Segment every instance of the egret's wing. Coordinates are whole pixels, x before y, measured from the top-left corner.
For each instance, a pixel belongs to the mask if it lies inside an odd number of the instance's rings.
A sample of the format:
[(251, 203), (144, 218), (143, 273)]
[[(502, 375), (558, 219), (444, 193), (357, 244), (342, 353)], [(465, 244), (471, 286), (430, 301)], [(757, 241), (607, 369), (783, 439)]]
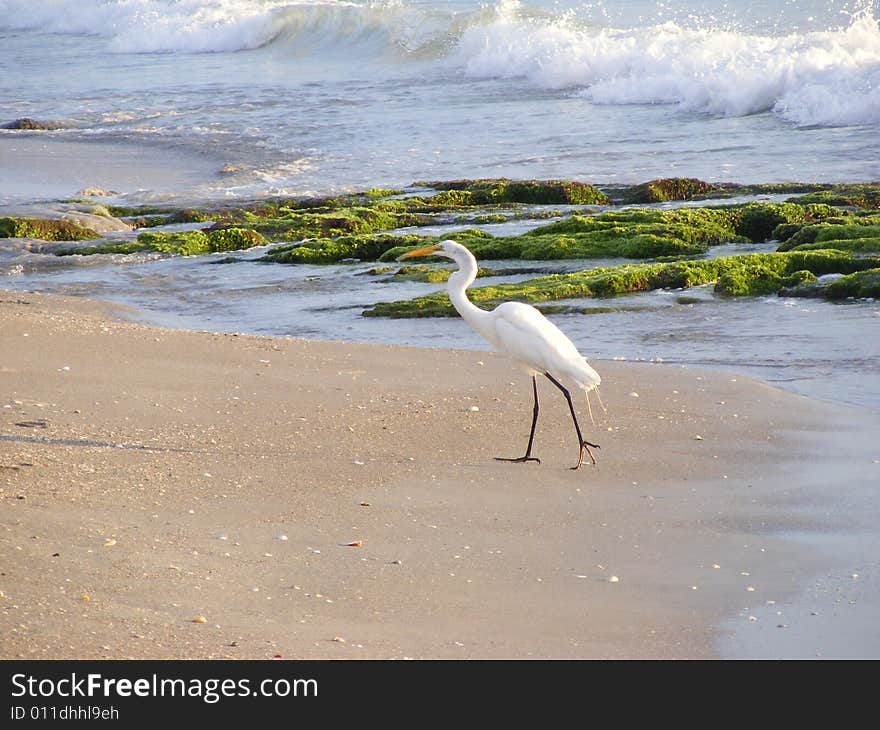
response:
[(588, 364), (568, 337), (533, 306), (517, 302), (507, 302), (493, 310), (498, 347), (506, 354), (539, 372), (548, 372), (557, 377), (566, 377), (581, 387), (591, 388), (599, 383), (599, 376)]

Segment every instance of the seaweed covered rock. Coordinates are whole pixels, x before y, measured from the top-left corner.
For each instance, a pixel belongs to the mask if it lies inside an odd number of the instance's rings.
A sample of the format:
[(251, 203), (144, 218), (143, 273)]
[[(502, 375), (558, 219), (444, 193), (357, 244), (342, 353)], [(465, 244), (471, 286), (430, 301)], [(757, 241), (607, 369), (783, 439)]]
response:
[(864, 184), (845, 184), (833, 185), (823, 190), (814, 191), (792, 200), (801, 204), (814, 203), (822, 203), (837, 206), (846, 206), (871, 210), (880, 209), (880, 183), (868, 183)]
[(138, 242), (144, 245), (149, 250), (186, 256), (243, 249), (264, 244), (266, 240), (253, 230), (238, 228), (211, 230), (196, 230), (170, 233), (166, 232), (146, 232), (138, 235)]
[(497, 203), (553, 204), (590, 205), (605, 205), (611, 202), (609, 198), (597, 188), (586, 183), (574, 181), (554, 180), (545, 181), (531, 180), (519, 181), (500, 178), (494, 179), (441, 181), (413, 183), (417, 186), (431, 188), (442, 191), (434, 198), (446, 205), (483, 205)]
[(756, 243), (760, 243), (770, 239), (775, 229), (781, 224), (803, 222), (805, 218), (805, 213), (802, 207), (793, 203), (770, 204), (766, 203), (753, 203), (745, 206), (739, 211), (739, 219), (736, 224), (737, 233)]
[(660, 178), (636, 186), (626, 191), (623, 196), (624, 203), (651, 203), (703, 199), (717, 192), (721, 192), (721, 189), (714, 185), (695, 178)]
[(788, 250), (782, 248), (782, 245), (786, 244), (792, 237), (804, 228), (806, 224), (800, 223), (781, 223), (776, 226), (771, 233), (771, 240), (782, 242), (779, 250)]
[(414, 246), (427, 244), (429, 240), (414, 235), (400, 236), (377, 234), (345, 236), (333, 239), (329, 238), (320, 238), (289, 246), (278, 246), (267, 252), (260, 261), (290, 264), (326, 264), (335, 263), (348, 259), (356, 259), (362, 261), (376, 261), (389, 250), (400, 249), (401, 253)]
[(780, 272), (780, 268), (767, 263), (752, 264), (739, 267), (731, 267), (719, 274), (715, 287), (716, 293), (732, 296), (753, 296), (777, 293), (784, 283), (784, 278)]
[[(504, 301), (521, 301), (535, 303), (580, 298), (604, 297), (663, 288), (676, 289), (716, 282), (717, 293), (732, 296), (750, 296), (777, 293), (785, 286), (808, 278), (832, 273), (851, 274), (880, 267), (880, 257), (859, 258), (844, 252), (828, 250), (786, 253), (760, 253), (708, 259), (661, 263), (631, 264), (535, 278), (520, 283), (473, 288), (469, 290), (469, 297), (480, 306), (490, 308)], [(363, 316), (412, 317), (455, 316), (455, 312), (445, 292), (405, 301), (378, 303), (363, 312)], [(872, 279), (865, 275), (865, 285), (858, 291), (869, 291)]]
[(735, 232), (728, 213), (722, 209), (703, 208), (667, 211), (655, 210), (637, 210), (609, 211), (594, 215), (576, 215), (531, 230), (519, 236), (470, 239), (465, 235), (455, 234), (453, 238), (468, 246), (477, 257), (483, 259), (499, 259), (516, 258), (530, 260), (617, 258), (645, 259), (672, 256), (690, 256), (704, 253), (708, 246), (742, 239)]
[(828, 222), (803, 226), (778, 247), (779, 251), (807, 250), (824, 248), (853, 251), (874, 252), (880, 251), (880, 221), (874, 222), (876, 218), (866, 218), (848, 217), (842, 221)]
[(207, 231), (209, 248), (213, 252), (240, 250), (246, 249), (266, 244), (266, 240), (262, 235), (251, 229), (234, 227), (228, 228), (212, 228)]
[(188, 256), (244, 249), (264, 244), (265, 240), (259, 234), (247, 229), (230, 228), (209, 231), (197, 230), (178, 232), (151, 231), (139, 234), (136, 241), (107, 241), (98, 245), (62, 249), (55, 253), (61, 255), (129, 254), (152, 251), (176, 255)]
[(5, 217), (0, 219), (0, 238), (28, 238), (49, 241), (74, 241), (98, 239), (100, 235), (94, 231), (68, 220), (57, 219), (20, 218)]
[(147, 232), (139, 234), (137, 241), (145, 248), (141, 250), (149, 250), (185, 256), (203, 254), (211, 251), (207, 234), (202, 229), (182, 232)]
[(358, 234), (364, 234), (404, 227), (423, 225), (429, 222), (423, 217), (409, 212), (390, 212), (377, 207), (354, 206), (323, 212), (307, 212), (293, 211), (278, 217), (263, 217), (253, 214), (246, 215), (243, 222), (270, 240), (295, 240), (307, 238), (328, 238)]
[(830, 299), (859, 298), (880, 298), (880, 268), (873, 268), (848, 274), (828, 284), (824, 291), (824, 296)]

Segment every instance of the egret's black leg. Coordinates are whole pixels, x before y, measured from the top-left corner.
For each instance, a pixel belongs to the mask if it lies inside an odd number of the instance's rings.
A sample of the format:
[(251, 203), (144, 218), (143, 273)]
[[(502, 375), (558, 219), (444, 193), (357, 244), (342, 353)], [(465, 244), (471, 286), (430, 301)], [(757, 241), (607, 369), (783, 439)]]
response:
[(576, 470), (583, 464), (585, 450), (594, 465), (597, 463), (590, 447), (599, 449), (600, 445), (585, 441), (582, 436), (570, 393), (566, 388), (549, 373), (545, 372), (546, 377), (561, 390), (567, 400), (571, 415), (575, 426), (580, 447), (579, 457), (576, 465), (570, 469)]
[(526, 452), (524, 456), (516, 458), (494, 457), (500, 461), (508, 461), (518, 463), (533, 461), (541, 464), (540, 459), (530, 456), (534, 438), (539, 409), (537, 393), (536, 376), (533, 375), (533, 387), (534, 401), (533, 416), (530, 435)]

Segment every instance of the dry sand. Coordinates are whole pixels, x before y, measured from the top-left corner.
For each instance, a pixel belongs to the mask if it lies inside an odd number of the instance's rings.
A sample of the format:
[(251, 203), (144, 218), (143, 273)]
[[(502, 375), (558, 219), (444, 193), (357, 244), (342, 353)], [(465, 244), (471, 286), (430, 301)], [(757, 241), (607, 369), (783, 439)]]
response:
[[(542, 408), (535, 448), (542, 465), (499, 463), (491, 457), (523, 452), (531, 415), (530, 382), (506, 360), (483, 352), (410, 349), (168, 330), (127, 323), (110, 306), (74, 299), (0, 291), (0, 658), (249, 658), (708, 657), (771, 653), (775, 635), (794, 636), (782, 653), (807, 656), (819, 654), (818, 613), (802, 602), (805, 590), (820, 604), (845, 606), (860, 548), (841, 557), (820, 540), (792, 539), (784, 534), (842, 536), (855, 525), (832, 506), (847, 501), (862, 513), (867, 486), (842, 495), (826, 476), (841, 470), (868, 485), (879, 471), (851, 411), (801, 398), (739, 376), (663, 365), (596, 362), (608, 411), (591, 427), (581, 401), (586, 437), (601, 443), (598, 465), (570, 471), (578, 451), (565, 403), (546, 381), (540, 384)], [(874, 652), (877, 630), (843, 632), (852, 615), (824, 621), (833, 654)], [(780, 606), (802, 611), (795, 620), (775, 613)], [(876, 608), (876, 590), (858, 603)], [(816, 576), (829, 584), (819, 596)]]

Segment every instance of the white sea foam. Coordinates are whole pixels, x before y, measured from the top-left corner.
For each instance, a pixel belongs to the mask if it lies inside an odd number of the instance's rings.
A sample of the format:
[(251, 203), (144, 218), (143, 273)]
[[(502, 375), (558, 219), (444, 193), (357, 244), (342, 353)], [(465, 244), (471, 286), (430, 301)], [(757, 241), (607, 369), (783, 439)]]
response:
[(284, 11), (293, 8), (341, 7), (352, 4), (330, 0), (300, 0), (295, 3), (276, 0), (120, 0), (112, 2), (105, 0), (39, 0), (0, 0), (0, 28), (18, 30), (39, 30), (51, 33), (96, 35), (109, 38), (111, 51), (132, 53), (155, 52), (220, 52), (255, 49), (268, 43), (284, 29)]
[(880, 122), (880, 27), (871, 13), (861, 13), (846, 28), (771, 36), (711, 28), (688, 28), (669, 22), (647, 28), (624, 29), (588, 27), (571, 14), (549, 19), (526, 15), (517, 0), (504, 0), (489, 21), (473, 25), (463, 32), (454, 55), (468, 77), (519, 79), (541, 89), (571, 89), (596, 104), (674, 104), (688, 111), (723, 116), (738, 116), (771, 111), (798, 125), (874, 124)]
[(504, 79), (527, 88), (572, 93), (598, 105), (671, 104), (686, 112), (731, 117), (770, 112), (797, 126), (871, 125), (880, 123), (880, 27), (870, 6), (837, 28), (810, 31), (786, 30), (784, 22), (776, 23), (773, 35), (717, 26), (714, 21), (694, 19), (626, 27), (622, 20), (596, 22), (586, 11), (530, 8), (515, 0), (501, 0), (494, 5), (458, 10), (399, 0), (115, 0), (0, 0), (0, 28), (103, 36), (109, 51), (120, 53), (194, 53), (247, 51), (274, 43), (322, 61), (345, 61), (356, 69), (360, 61), (380, 57), (423, 66), (411, 71), (420, 75), (434, 72), (461, 74), (465, 80)]

